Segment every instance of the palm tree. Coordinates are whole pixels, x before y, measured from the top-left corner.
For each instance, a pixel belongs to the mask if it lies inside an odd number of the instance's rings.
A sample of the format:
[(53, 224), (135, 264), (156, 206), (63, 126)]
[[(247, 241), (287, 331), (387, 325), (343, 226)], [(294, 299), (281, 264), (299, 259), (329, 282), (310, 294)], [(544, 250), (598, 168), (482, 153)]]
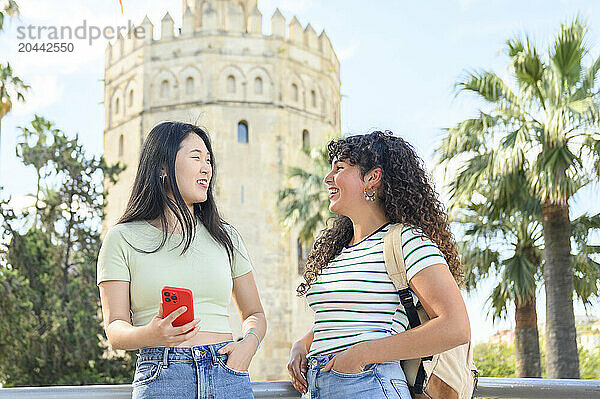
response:
[[(506, 216), (501, 220), (493, 220), (481, 215), (481, 208), (472, 204), (470, 211), (460, 219), (460, 223), (467, 227), (464, 241), (459, 242), (459, 249), (465, 269), (467, 291), (474, 291), (482, 279), (491, 275), (498, 276), (498, 282), (488, 299), (491, 307), (493, 321), (506, 317), (509, 304), (513, 303), (515, 308), (515, 338), (516, 376), (520, 378), (533, 377), (541, 377), (539, 334), (537, 326), (536, 293), (537, 285), (541, 279), (541, 268), (542, 252), (539, 246), (542, 238), (540, 225), (531, 216), (524, 214), (516, 214), (510, 217)], [(503, 257), (497, 248), (502, 248), (508, 255)]]
[[(493, 179), (499, 175), (510, 175), (523, 170), (529, 194), (541, 202), (541, 218), (544, 241), (544, 276), (546, 295), (547, 372), (550, 378), (579, 378), (579, 371), (572, 296), (574, 283), (573, 264), (571, 254), (571, 224), (569, 214), (569, 201), (577, 191), (600, 176), (600, 135), (595, 130), (600, 123), (600, 112), (596, 80), (600, 69), (600, 57), (594, 58), (590, 66), (583, 65), (589, 51), (586, 44), (587, 25), (577, 18), (567, 25), (562, 25), (548, 52), (548, 56), (543, 58), (527, 37), (508, 40), (506, 46), (513, 86), (490, 71), (470, 72), (457, 85), (458, 92), (472, 92), (487, 103), (488, 112), (480, 111), (477, 117), (462, 121), (455, 128), (449, 129), (439, 152), (448, 163), (457, 163), (460, 172), (451, 194), (455, 199), (465, 202), (478, 192), (482, 181)], [(517, 210), (523, 205), (509, 197), (504, 206)]]
[[(488, 299), (494, 320), (506, 317), (508, 304), (515, 303), (515, 337), (516, 377), (541, 377), (539, 338), (537, 326), (536, 293), (537, 286), (542, 284), (542, 264), (543, 238), (540, 220), (540, 206), (524, 207), (524, 211), (509, 215), (505, 214), (499, 218), (490, 217), (490, 208), (486, 203), (476, 204), (472, 203), (461, 209), (456, 221), (466, 228), (464, 241), (458, 243), (466, 274), (466, 290), (473, 291), (482, 279), (492, 275), (498, 277), (499, 281)], [(572, 256), (575, 274), (575, 293), (586, 307), (599, 297), (600, 277), (600, 264), (589, 255), (600, 253), (600, 246), (591, 246), (587, 244), (590, 232), (600, 230), (600, 214), (591, 217), (584, 215), (573, 221), (571, 228), (576, 251)], [(528, 204), (536, 204), (533, 198)]]
[(25, 84), (19, 77), (13, 75), (13, 71), (9, 63), (5, 65), (0, 64), (0, 151), (1, 149), (1, 121), (12, 109), (12, 98), (15, 97), (17, 101), (25, 102), (24, 93), (31, 87)]
[(329, 210), (328, 194), (322, 181), (329, 171), (330, 167), (327, 148), (323, 146), (312, 148), (304, 147), (302, 151), (309, 161), (306, 169), (299, 167), (289, 167), (287, 172), (288, 180), (287, 187), (280, 190), (278, 194), (278, 206), (282, 226), (286, 232), (295, 227), (299, 227), (298, 239), (301, 246), (307, 248), (313, 240), (318, 229), (324, 227), (327, 220), (333, 215)]

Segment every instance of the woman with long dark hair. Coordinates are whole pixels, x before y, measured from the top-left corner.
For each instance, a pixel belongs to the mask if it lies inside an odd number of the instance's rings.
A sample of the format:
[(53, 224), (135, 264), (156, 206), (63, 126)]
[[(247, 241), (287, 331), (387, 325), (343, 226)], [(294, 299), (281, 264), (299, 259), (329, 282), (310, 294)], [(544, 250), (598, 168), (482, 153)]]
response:
[[(216, 166), (209, 138), (205, 131), (189, 123), (164, 122), (154, 127), (145, 139), (131, 195), (123, 216), (106, 234), (98, 258), (97, 279), (100, 290), (105, 331), (110, 345), (115, 349), (140, 350), (133, 383), (133, 398), (253, 398), (248, 372), (250, 362), (266, 332), (266, 320), (254, 279), (248, 254), (238, 232), (220, 218), (213, 194)], [(161, 302), (161, 289), (165, 286), (190, 289), (193, 296), (194, 320), (182, 326), (173, 326), (173, 321), (187, 310), (183, 305), (164, 318)], [(228, 320), (228, 306), (233, 298), (243, 321), (243, 339), (234, 343)]]
[[(399, 360), (427, 357), (470, 341), (470, 327), (466, 310), (458, 285), (462, 277), (461, 267), (446, 215), (428, 178), (421, 160), (406, 141), (387, 132), (376, 131), (370, 134), (353, 136), (330, 142), (328, 148), (332, 171), (323, 179), (329, 190), (330, 210), (337, 214), (331, 226), (322, 231), (308, 257), (304, 273), (304, 281), (298, 288), (298, 295), (305, 295), (316, 316), (313, 328), (293, 345), (288, 366), (293, 386), (302, 393), (310, 392), (310, 399), (363, 398), (375, 399), (412, 398)], [(384, 264), (383, 239), (391, 225), (398, 223), (403, 225), (401, 240), (408, 281), (414, 297), (420, 301), (431, 320), (413, 329), (408, 329), (408, 319)]]

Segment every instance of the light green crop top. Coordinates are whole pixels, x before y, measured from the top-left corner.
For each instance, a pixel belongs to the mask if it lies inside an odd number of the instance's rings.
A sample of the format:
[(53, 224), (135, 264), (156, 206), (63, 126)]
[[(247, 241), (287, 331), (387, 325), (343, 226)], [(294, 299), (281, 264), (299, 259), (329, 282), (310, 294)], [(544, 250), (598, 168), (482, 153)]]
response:
[(162, 286), (171, 286), (189, 288), (193, 294), (195, 318), (200, 318), (200, 331), (231, 333), (228, 310), (232, 297), (233, 278), (238, 277), (252, 271), (250, 260), (241, 238), (234, 228), (226, 226), (234, 246), (233, 261), (231, 267), (225, 248), (215, 240), (201, 223), (197, 223), (195, 237), (187, 251), (181, 255), (184, 244), (176, 247), (182, 240), (182, 234), (169, 234), (165, 245), (158, 252), (147, 254), (136, 251), (128, 242), (137, 248), (149, 251), (156, 249), (161, 241), (163, 232), (145, 221), (134, 221), (115, 225), (107, 232), (100, 249), (97, 266), (97, 284), (109, 280), (122, 280), (130, 282), (130, 302), (133, 325), (138, 326), (146, 325), (157, 314)]

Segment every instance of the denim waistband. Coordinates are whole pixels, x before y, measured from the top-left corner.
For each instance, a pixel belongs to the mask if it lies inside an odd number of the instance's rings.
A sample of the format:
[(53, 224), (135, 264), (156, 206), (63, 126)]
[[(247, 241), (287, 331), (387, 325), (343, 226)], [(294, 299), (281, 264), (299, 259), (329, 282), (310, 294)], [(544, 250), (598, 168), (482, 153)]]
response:
[(163, 363), (167, 363), (167, 361), (190, 361), (208, 359), (214, 362), (217, 360), (217, 351), (232, 341), (225, 341), (219, 343), (201, 346), (185, 347), (150, 347), (140, 349), (138, 355), (138, 361), (163, 361)]
[(308, 368), (317, 368), (315, 367), (321, 368), (325, 366), (333, 357), (339, 353), (339, 352), (335, 353), (334, 353), (322, 355), (318, 355), (310, 356), (307, 358)]

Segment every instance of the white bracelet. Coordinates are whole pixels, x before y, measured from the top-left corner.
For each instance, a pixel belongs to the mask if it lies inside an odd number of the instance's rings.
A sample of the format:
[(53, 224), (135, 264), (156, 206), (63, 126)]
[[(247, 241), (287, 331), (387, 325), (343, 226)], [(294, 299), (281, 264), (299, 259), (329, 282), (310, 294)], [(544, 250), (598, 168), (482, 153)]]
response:
[(248, 331), (244, 336), (244, 339), (250, 334), (254, 335), (256, 337), (258, 341), (258, 345), (257, 350), (260, 348), (261, 342), (260, 338), (259, 337), (256, 333), (252, 331)]

